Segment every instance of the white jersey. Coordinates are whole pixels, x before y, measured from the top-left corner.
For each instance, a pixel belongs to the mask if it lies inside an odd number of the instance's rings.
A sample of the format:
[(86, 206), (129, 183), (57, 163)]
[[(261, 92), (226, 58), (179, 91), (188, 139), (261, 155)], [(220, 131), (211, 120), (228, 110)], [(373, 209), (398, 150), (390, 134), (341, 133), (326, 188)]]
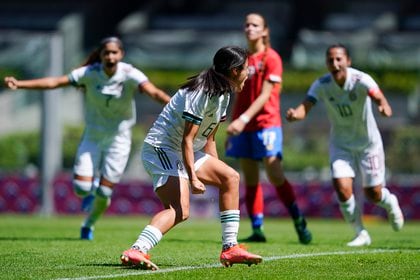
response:
[(144, 141), (155, 147), (165, 148), (169, 148), (180, 152), (186, 120), (191, 122), (200, 126), (193, 145), (194, 152), (201, 150), (205, 145), (209, 136), (221, 121), (225, 120), (230, 98), (230, 94), (227, 93), (220, 96), (215, 95), (211, 98), (206, 94), (201, 91), (191, 92), (181, 88), (171, 99), (165, 107), (149, 131)]
[(367, 74), (353, 68), (347, 68), (347, 77), (344, 85), (342, 88), (337, 85), (331, 74), (327, 74), (314, 82), (307, 93), (307, 98), (315, 103), (319, 100), (323, 100), (325, 104), (328, 116), (331, 123), (330, 140), (332, 145), (343, 148), (361, 150), (372, 145), (382, 145), (382, 141), (372, 110), (371, 98), (367, 95), (370, 90), (379, 90), (378, 86), (374, 80)]
[(135, 124), (136, 116), (134, 98), (134, 93), (138, 91), (138, 86), (149, 80), (142, 72), (131, 65), (120, 61), (117, 66), (117, 71), (112, 77), (108, 77), (104, 71), (101, 63), (97, 63), (79, 68), (72, 71), (68, 76), (72, 85), (83, 88), (85, 95), (85, 111), (86, 131), (92, 135), (99, 134), (114, 134), (129, 129)]

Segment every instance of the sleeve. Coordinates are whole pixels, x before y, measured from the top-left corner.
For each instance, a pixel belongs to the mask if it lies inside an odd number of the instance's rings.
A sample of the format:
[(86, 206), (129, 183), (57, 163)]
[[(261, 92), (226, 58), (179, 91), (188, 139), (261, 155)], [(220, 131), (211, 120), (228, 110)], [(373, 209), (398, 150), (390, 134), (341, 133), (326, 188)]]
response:
[(227, 100), (224, 104), (222, 108), (222, 112), (220, 122), (225, 122), (227, 119), (228, 107), (230, 102), (230, 98), (231, 94), (227, 94), (229, 95), (226, 95)]
[(306, 96), (306, 100), (310, 101), (311, 103), (316, 104), (318, 101), (320, 97), (319, 96), (322, 88), (320, 80), (319, 79), (314, 82), (313, 82), (308, 91)]
[(136, 85), (140, 85), (148, 81), (149, 80), (147, 76), (141, 71), (139, 69), (135, 68), (131, 65), (127, 65), (125, 70), (127, 73), (128, 77), (136, 83)]
[(76, 69), (75, 69), (68, 74), (68, 77), (71, 85), (78, 87), (83, 85), (85, 84), (86, 74), (88, 70), (88, 66), (84, 66)]
[(272, 51), (269, 51), (267, 54), (265, 71), (264, 80), (267, 80), (274, 83), (281, 83), (282, 81), (282, 75), (283, 69), (281, 57)]
[(370, 75), (366, 74), (364, 74), (361, 79), (360, 82), (362, 86), (366, 88), (366, 93), (370, 96), (375, 96), (378, 92), (382, 92), (381, 91), (378, 85)]
[(200, 90), (201, 91), (187, 92), (185, 94), (186, 96), (185, 101), (185, 105), (184, 110), (182, 116), (182, 118), (195, 124), (200, 125), (204, 117), (204, 116), (209, 99), (208, 95), (204, 93)]

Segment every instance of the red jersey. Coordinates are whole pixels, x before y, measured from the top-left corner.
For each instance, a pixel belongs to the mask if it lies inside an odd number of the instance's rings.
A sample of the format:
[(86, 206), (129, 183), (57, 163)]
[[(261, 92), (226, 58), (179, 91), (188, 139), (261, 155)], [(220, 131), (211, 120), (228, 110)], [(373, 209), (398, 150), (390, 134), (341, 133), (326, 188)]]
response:
[[(280, 84), (282, 81), (282, 74), (283, 70), (281, 57), (276, 51), (269, 47), (265, 52), (248, 56), (249, 70), (249, 76), (241, 93), (235, 94), (235, 104), (233, 110), (233, 119), (237, 119), (241, 114), (247, 110), (260, 94), (262, 89), (263, 81), (267, 80), (275, 84), (274, 85), (270, 97), (263, 107), (250, 121), (246, 126), (244, 131), (255, 131), (275, 126), (281, 126), (280, 101)], [(265, 60), (265, 64), (263, 67), (263, 60)]]

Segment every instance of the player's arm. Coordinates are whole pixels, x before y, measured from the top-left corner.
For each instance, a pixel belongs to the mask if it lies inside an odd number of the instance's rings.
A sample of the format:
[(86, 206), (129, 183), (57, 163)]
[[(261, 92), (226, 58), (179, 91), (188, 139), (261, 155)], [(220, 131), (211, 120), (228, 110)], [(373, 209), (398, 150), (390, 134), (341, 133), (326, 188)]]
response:
[(311, 99), (307, 98), (300, 104), (295, 108), (289, 108), (286, 113), (286, 119), (290, 122), (294, 121), (303, 120), (307, 115), (314, 105), (314, 103)]
[(194, 165), (195, 161), (194, 154), (193, 143), (199, 129), (199, 125), (198, 125), (186, 120), (185, 125), (181, 146), (183, 159), (186, 170), (188, 175), (192, 193), (197, 194), (204, 193), (206, 189), (204, 185), (198, 178), (195, 172)]
[(240, 117), (232, 122), (227, 129), (227, 133), (235, 135), (241, 133), (245, 127), (248, 122), (262, 109), (264, 105), (269, 99), (273, 88), (275, 84), (267, 80), (264, 80), (262, 88), (261, 93), (244, 113), (242, 113)]
[(5, 86), (11, 89), (15, 90), (20, 88), (23, 89), (52, 89), (69, 85), (70, 81), (67, 75), (55, 77), (46, 77), (37, 79), (27, 80), (18, 80), (14, 77), (5, 77), (4, 82)]
[(388, 117), (392, 116), (392, 109), (388, 101), (385, 96), (379, 88), (373, 88), (368, 91), (368, 94), (378, 107), (379, 112), (384, 116)]
[(155, 100), (162, 104), (167, 104), (169, 101), (171, 97), (166, 93), (162, 90), (158, 88), (152, 83), (151, 84), (150, 80), (139, 85), (139, 90), (142, 92), (144, 92), (149, 96)]

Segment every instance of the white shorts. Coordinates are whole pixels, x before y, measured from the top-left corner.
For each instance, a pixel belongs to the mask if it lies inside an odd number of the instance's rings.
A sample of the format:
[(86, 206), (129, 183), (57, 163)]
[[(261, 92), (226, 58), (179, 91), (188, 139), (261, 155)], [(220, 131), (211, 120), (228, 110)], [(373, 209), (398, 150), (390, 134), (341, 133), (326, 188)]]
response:
[(131, 146), (131, 131), (127, 130), (112, 136), (103, 136), (98, 141), (98, 137), (94, 137), (87, 132), (84, 133), (80, 144), (79, 144), (74, 167), (74, 173), (83, 176), (94, 177), (97, 172), (106, 179), (113, 183), (117, 183), (119, 182), (126, 167), (129, 157)]
[[(175, 151), (171, 149), (155, 147), (147, 143), (144, 143), (141, 153), (141, 158), (145, 169), (151, 177), (153, 182), (154, 190), (155, 190), (166, 183), (169, 177), (169, 176), (178, 177), (189, 179), (188, 175), (184, 166), (183, 160), (181, 152)], [(195, 171), (197, 171), (209, 157), (209, 155), (201, 151), (194, 152), (194, 157), (195, 161), (194, 166)]]
[(385, 186), (385, 165), (384, 152), (382, 143), (373, 145), (361, 151), (353, 151), (340, 148), (330, 145), (330, 154), (331, 172), (333, 178), (355, 178), (357, 171), (360, 171), (362, 178), (362, 183), (364, 187), (370, 187), (380, 185)]

